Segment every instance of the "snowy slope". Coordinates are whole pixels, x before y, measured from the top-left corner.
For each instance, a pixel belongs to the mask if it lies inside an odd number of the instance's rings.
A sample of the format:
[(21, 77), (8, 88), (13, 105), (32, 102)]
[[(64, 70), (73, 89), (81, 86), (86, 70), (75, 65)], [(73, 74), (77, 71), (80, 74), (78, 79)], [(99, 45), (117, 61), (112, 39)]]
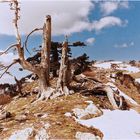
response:
[(120, 61), (110, 61), (108, 62), (98, 62), (95, 64), (94, 65), (95, 67), (103, 69), (110, 69), (111, 68), (111, 64), (117, 64), (118, 66), (119, 67), (115, 69), (121, 70), (124, 70), (129, 72), (130, 73), (136, 73), (140, 71), (140, 69), (136, 67), (130, 65), (122, 62)]
[(139, 140), (140, 138), (140, 114), (133, 110), (127, 111), (116, 110), (112, 111), (108, 110), (103, 110), (103, 115), (99, 117), (90, 119), (88, 120), (79, 120), (77, 121), (81, 124), (89, 127), (92, 126), (96, 128), (97, 128), (102, 131), (104, 135), (103, 140)]

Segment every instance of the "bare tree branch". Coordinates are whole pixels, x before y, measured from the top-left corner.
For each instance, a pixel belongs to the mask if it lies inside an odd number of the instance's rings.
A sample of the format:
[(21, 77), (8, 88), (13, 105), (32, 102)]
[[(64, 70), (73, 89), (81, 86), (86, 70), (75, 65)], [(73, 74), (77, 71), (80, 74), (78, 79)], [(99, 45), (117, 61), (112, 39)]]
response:
[(14, 44), (10, 46), (3, 52), (0, 52), (0, 55), (6, 54), (9, 50), (15, 47), (17, 47), (18, 44)]
[[(14, 64), (18, 63), (18, 60), (17, 59), (14, 62), (7, 66), (5, 66), (4, 69), (1, 70), (4, 70), (4, 72), (0, 75), (0, 78), (2, 78), (2, 76), (6, 73), (8, 74), (11, 75), (8, 71)], [(5, 70), (4, 69), (5, 69)]]
[(12, 2), (12, 0), (0, 0), (1, 3), (8, 2)]
[(17, 0), (12, 0), (10, 4), (11, 8), (11, 10), (14, 10), (15, 14), (15, 19), (13, 19), (14, 27), (15, 25), (16, 37), (17, 41), (20, 46), (21, 46), (21, 39), (19, 31), (18, 23), (19, 17), (20, 19), (19, 13), (20, 9), (19, 4)]
[(31, 54), (28, 49), (27, 46), (28, 40), (30, 36), (31, 35), (35, 32), (41, 30), (43, 30), (43, 28), (36, 28), (30, 32), (27, 36), (25, 40), (24, 46), (26, 50), (29, 54)]

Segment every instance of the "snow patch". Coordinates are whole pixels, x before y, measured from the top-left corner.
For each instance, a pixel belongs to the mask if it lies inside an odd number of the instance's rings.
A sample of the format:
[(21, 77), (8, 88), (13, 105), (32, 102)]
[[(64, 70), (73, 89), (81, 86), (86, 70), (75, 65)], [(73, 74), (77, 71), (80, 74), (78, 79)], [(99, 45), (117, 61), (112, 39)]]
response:
[(126, 64), (122, 64), (121, 63), (120, 68), (117, 69), (122, 70), (123, 70), (127, 71), (131, 73), (136, 73), (140, 71), (140, 69), (136, 67)]
[(110, 69), (111, 68), (111, 64), (121, 64), (123, 62), (119, 61), (112, 61), (108, 62), (99, 62), (93, 65), (96, 67), (106, 69)]
[(113, 111), (107, 110), (103, 110), (103, 115), (99, 117), (94, 118), (87, 120), (77, 120), (79, 123), (88, 127), (94, 127), (102, 131), (104, 135), (103, 140), (133, 140), (140, 139), (140, 135), (137, 134), (140, 134), (140, 114), (133, 110), (128, 111), (114, 110)]
[(120, 70), (126, 71), (130, 73), (136, 73), (140, 71), (140, 69), (136, 67), (130, 65), (120, 61), (112, 61), (108, 62), (99, 62), (93, 65), (96, 67), (102, 69), (111, 69), (111, 64), (117, 64), (118, 66), (119, 67), (115, 69)]
[(15, 131), (17, 132), (13, 132), (15, 133), (11, 135), (9, 139), (10, 140), (23, 140), (21, 139), (25, 140), (29, 140), (28, 139), (31, 135), (33, 131), (33, 128), (24, 128), (26, 129)]
[(100, 140), (102, 139), (98, 136), (94, 136), (96, 135), (89, 133), (77, 132), (75, 137), (77, 138), (75, 139), (82, 140)]

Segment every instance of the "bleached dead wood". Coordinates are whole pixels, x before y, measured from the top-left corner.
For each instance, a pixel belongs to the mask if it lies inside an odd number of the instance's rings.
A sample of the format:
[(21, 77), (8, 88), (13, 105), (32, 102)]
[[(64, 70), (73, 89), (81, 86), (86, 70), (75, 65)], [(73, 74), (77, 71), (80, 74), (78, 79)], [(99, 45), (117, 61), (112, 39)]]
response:
[(27, 47), (28, 40), (31, 35), (35, 32), (38, 31), (43, 30), (43, 28), (36, 28), (30, 32), (27, 36), (25, 40), (24, 46), (26, 50), (29, 54), (31, 54)]
[(51, 17), (49, 14), (46, 18), (45, 23), (43, 29), (43, 44), (41, 50), (41, 63), (39, 64), (34, 65), (25, 59), (25, 54), (24, 50), (25, 48), (28, 52), (27, 46), (27, 42), (30, 35), (34, 32), (40, 30), (42, 30), (42, 28), (37, 28), (30, 32), (27, 36), (24, 47), (22, 44), (21, 36), (19, 30), (18, 22), (20, 18), (19, 13), (20, 9), (18, 0), (11, 0), (10, 2), (11, 10), (13, 10), (15, 15), (13, 21), (14, 28), (15, 28), (16, 44), (15, 44), (11, 46), (5, 51), (1, 53), (1, 55), (7, 53), (11, 48), (16, 47), (17, 53), (19, 58), (13, 62), (13, 63), (6, 67), (5, 66), (5, 71), (2, 73), (1, 78), (6, 72), (7, 74), (8, 70), (13, 64), (18, 63), (22, 66), (22, 68), (30, 71), (38, 75), (39, 79), (40, 95), (40, 99), (49, 98), (49, 96), (52, 94), (49, 92), (52, 92), (51, 88), (49, 86), (49, 81), (50, 63), (50, 56), (51, 38)]
[(111, 88), (110, 86), (105, 86), (104, 88), (105, 92), (106, 90), (107, 96), (114, 110), (115, 109), (119, 109), (119, 107), (116, 102), (114, 96), (114, 92)]
[(68, 42), (67, 37), (66, 39), (62, 46), (62, 54), (60, 67), (58, 80), (57, 81), (57, 85), (56, 90), (53, 95), (52, 98), (55, 98), (62, 95), (68, 95), (70, 94), (69, 85), (70, 80), (71, 76), (70, 74), (71, 72), (69, 66), (69, 61), (67, 53), (68, 53)]

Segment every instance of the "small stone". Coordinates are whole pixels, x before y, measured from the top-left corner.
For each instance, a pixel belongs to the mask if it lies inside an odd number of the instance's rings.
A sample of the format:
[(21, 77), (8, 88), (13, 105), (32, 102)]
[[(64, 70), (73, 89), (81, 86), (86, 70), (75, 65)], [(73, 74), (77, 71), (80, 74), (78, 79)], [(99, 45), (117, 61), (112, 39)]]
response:
[(43, 128), (41, 128), (38, 132), (36, 136), (35, 135), (35, 140), (48, 140), (49, 138), (49, 137), (45, 129)]
[(72, 116), (70, 112), (66, 112), (64, 115), (67, 117), (71, 117)]
[(75, 137), (77, 138), (75, 139), (82, 140), (100, 140), (102, 139), (98, 136), (93, 135), (95, 134), (81, 132), (77, 132)]
[(18, 115), (20, 116), (16, 116), (15, 119), (17, 121), (22, 122), (27, 120), (27, 116), (25, 115)]
[(43, 114), (44, 115), (40, 118), (47, 118), (48, 116), (48, 114), (47, 113)]
[(44, 126), (45, 129), (48, 129), (51, 125), (48, 123), (47, 122)]
[(46, 118), (48, 115), (47, 113), (38, 113), (34, 114), (36, 117)]

